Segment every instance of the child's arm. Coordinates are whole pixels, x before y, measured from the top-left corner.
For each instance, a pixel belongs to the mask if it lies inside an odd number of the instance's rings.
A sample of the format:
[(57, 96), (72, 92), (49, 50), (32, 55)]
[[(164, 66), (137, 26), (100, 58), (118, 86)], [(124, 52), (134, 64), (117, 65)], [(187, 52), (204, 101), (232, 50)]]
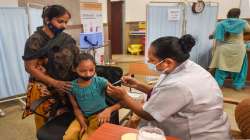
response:
[(117, 103), (113, 105), (106, 108), (107, 110), (108, 108), (111, 112), (111, 113), (121, 108), (121, 104), (119, 103)]
[(116, 103), (118, 104), (115, 104), (106, 108), (101, 112), (97, 115), (98, 121), (100, 125), (106, 122), (109, 122), (111, 117), (111, 113), (121, 108), (121, 104), (120, 103)]
[(70, 94), (68, 94), (68, 96), (73, 107), (74, 113), (74, 114), (76, 118), (80, 124), (82, 129), (81, 130), (81, 131), (85, 131), (87, 129), (87, 125), (85, 121), (85, 118), (80, 109), (78, 105), (74, 96)]

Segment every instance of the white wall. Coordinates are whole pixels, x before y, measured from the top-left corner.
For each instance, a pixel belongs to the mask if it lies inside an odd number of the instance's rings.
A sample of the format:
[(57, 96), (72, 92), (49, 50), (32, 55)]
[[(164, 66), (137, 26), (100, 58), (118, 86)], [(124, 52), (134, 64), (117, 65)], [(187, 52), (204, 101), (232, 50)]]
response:
[(250, 9), (250, 0), (241, 0), (240, 6), (241, 10), (241, 18), (250, 18), (250, 11), (249, 13)]
[(0, 0), (0, 7), (18, 7), (18, 0)]
[[(125, 0), (125, 9), (126, 19), (125, 17), (126, 22), (133, 21), (145, 21), (146, 19), (146, 5), (150, 2), (175, 2), (186, 1), (184, 0)], [(218, 17), (219, 19), (224, 18), (226, 18), (226, 15), (229, 9), (234, 8), (239, 8), (240, 4), (240, 0), (205, 0), (203, 1), (210, 2), (218, 2), (219, 4), (219, 10)], [(187, 0), (190, 1), (197, 1), (195, 0)]]
[(102, 3), (102, 13), (103, 19), (103, 23), (107, 23), (108, 22), (107, 19), (108, 18), (107, 15), (107, 0), (100, 0)]
[(125, 20), (126, 22), (135, 21), (145, 21), (146, 19), (146, 4), (150, 2), (152, 0), (125, 0)]
[[(135, 21), (145, 21), (146, 19), (146, 5), (150, 2), (175, 2), (186, 1), (184, 0), (124, 0), (125, 2), (125, 20), (126, 22)], [(219, 4), (219, 8), (218, 19), (222, 19), (226, 18), (226, 15), (230, 8), (239, 8), (240, 6), (240, 1), (242, 0), (205, 0), (203, 1), (210, 2), (218, 2)], [(107, 0), (79, 0), (82, 1), (100, 2), (102, 3), (103, 19), (103, 23), (107, 23)], [(187, 0), (190, 1), (198, 1), (196, 0)]]
[(242, 0), (218, 0), (219, 2), (219, 14), (218, 18), (221, 19), (225, 19), (228, 11), (232, 8), (240, 8), (240, 1)]
[(103, 23), (107, 23), (107, 0), (80, 0), (80, 2), (95, 2), (102, 3), (102, 9)]

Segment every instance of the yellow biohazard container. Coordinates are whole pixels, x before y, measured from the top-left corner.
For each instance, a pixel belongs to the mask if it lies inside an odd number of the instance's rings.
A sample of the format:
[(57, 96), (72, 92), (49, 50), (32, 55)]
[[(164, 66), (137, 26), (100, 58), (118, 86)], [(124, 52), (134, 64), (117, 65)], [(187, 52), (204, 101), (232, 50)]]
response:
[(131, 44), (128, 48), (128, 52), (132, 54), (133, 55), (134, 54), (139, 55), (140, 53), (141, 51), (142, 53), (142, 44)]

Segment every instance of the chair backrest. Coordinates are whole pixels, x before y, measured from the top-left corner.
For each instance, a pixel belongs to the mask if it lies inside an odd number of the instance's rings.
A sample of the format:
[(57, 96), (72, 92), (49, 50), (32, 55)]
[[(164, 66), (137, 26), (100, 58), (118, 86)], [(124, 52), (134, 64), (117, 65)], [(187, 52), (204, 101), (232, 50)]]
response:
[[(110, 83), (114, 83), (119, 80), (120, 80), (123, 74), (123, 70), (119, 67), (113, 66), (109, 66), (97, 65), (96, 68), (96, 74), (99, 76), (106, 78)], [(106, 96), (106, 101), (109, 106), (110, 106), (118, 102), (119, 101), (109, 96)], [(118, 83), (114, 85), (119, 86), (122, 85), (120, 84), (122, 83)]]
[[(119, 67), (113, 66), (109, 66), (97, 65), (96, 68), (96, 74), (99, 76), (106, 78), (110, 83), (114, 83), (119, 80), (120, 80), (123, 74), (123, 70)], [(116, 111), (115, 112), (114, 111), (110, 120), (110, 123), (117, 124), (119, 124), (119, 113), (120, 112)], [(119, 103), (119, 101), (107, 95), (106, 96), (106, 103), (110, 106), (117, 103), (118, 101)], [(114, 84), (117, 86), (121, 86), (121, 83), (116, 83), (118, 84)]]
[(236, 107), (235, 112), (235, 119), (243, 137), (243, 138), (248, 139), (250, 139), (250, 98), (245, 98), (247, 99), (243, 99)]
[(224, 103), (226, 103), (236, 105), (235, 112), (235, 119), (238, 126), (240, 130), (240, 132), (237, 130), (231, 129), (231, 133), (233, 137), (233, 138), (237, 139), (241, 139), (245, 138), (246, 139), (250, 139), (250, 98), (242, 99), (244, 100), (240, 101), (233, 99), (224, 97)]
[(157, 81), (159, 77), (159, 73), (158, 73), (153, 70), (149, 69), (150, 68), (146, 65), (148, 64), (142, 63), (130, 63), (128, 66), (128, 73), (131, 73), (135, 75), (136, 76), (142, 77), (146, 78), (144, 79), (146, 83), (150, 85), (151, 84), (155, 84)]
[(149, 69), (147, 65), (144, 63), (130, 63), (128, 67), (128, 72), (131, 73), (135, 74), (136, 75), (145, 75), (158, 76), (159, 74), (154, 71)]
[[(96, 68), (96, 73), (97, 75), (105, 78), (111, 83), (113, 83), (119, 80), (121, 79), (119, 78), (121, 78), (123, 74), (123, 70), (119, 67), (113, 66), (109, 66), (97, 65)], [(120, 83), (117, 84), (120, 85)]]

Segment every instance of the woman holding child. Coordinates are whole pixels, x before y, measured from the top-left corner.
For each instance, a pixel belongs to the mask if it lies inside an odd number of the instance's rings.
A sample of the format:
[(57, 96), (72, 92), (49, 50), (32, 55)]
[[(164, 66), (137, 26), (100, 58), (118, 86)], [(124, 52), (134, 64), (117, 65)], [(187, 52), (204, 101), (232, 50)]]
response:
[[(23, 58), (26, 70), (30, 75), (27, 93), (27, 104), (25, 110), (23, 114), (23, 118), (24, 118), (32, 114), (30, 110), (30, 106), (32, 102), (44, 96), (52, 95), (52, 94), (56, 96), (60, 99), (62, 106), (69, 103), (66, 94), (70, 90), (71, 86), (70, 82), (67, 82), (75, 79), (75, 76), (72, 70), (73, 61), (79, 52), (79, 50), (74, 39), (69, 35), (63, 32), (71, 16), (68, 10), (63, 7), (59, 5), (51, 5), (43, 9), (42, 20), (43, 18), (43, 26), (38, 28), (27, 40), (25, 45), (25, 49)], [(55, 101), (54, 99), (50, 99), (42, 104), (36, 111), (41, 114), (47, 117), (55, 116), (65, 111), (66, 110), (62, 110), (48, 111)], [(35, 115), (35, 122), (37, 130), (40, 127), (48, 120), (38, 115)]]

